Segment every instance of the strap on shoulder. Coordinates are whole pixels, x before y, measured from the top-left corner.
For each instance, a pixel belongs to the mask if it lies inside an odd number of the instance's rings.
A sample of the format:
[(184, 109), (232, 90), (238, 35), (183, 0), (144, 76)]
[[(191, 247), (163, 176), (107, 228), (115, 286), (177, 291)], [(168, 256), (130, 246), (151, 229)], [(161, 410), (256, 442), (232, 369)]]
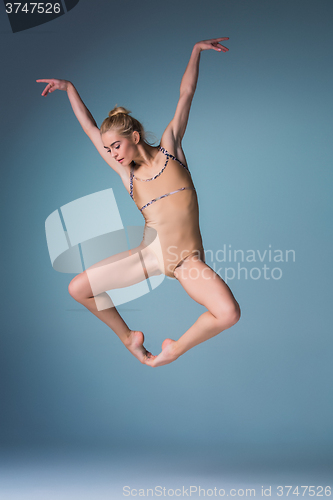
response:
[(188, 167), (183, 164), (180, 160), (171, 154), (164, 148), (160, 146), (159, 150), (165, 154), (168, 158), (170, 157), (172, 159), (176, 161), (181, 165), (187, 170), (188, 170)]
[(130, 168), (130, 195), (132, 199), (134, 199), (133, 196), (133, 182), (134, 168), (132, 165)]

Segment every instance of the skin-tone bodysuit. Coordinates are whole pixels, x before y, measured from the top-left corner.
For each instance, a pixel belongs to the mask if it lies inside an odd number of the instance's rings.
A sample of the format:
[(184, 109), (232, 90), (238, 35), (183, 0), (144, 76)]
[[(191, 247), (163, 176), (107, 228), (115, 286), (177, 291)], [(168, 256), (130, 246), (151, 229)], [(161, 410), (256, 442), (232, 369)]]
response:
[[(75, 114), (83, 129), (106, 161), (119, 175), (145, 219), (144, 241), (138, 246), (107, 258), (74, 277), (69, 286), (69, 292), (74, 299), (79, 302), (113, 330), (131, 353), (141, 362), (154, 367), (170, 363), (190, 349), (234, 325), (240, 319), (240, 308), (227, 285), (218, 274), (205, 264), (200, 229), (197, 197), (188, 168), (163, 148), (175, 153), (186, 163), (181, 152), (181, 144), (186, 128), (191, 104), (198, 78), (200, 55), (203, 50), (228, 51), (220, 42), (228, 37), (200, 41), (194, 45), (191, 56), (181, 82), (179, 98), (175, 114), (162, 136), (160, 148), (139, 147), (136, 134), (140, 134), (131, 126), (132, 134), (122, 147), (119, 161), (114, 141), (103, 141), (99, 128), (71, 82), (56, 79), (36, 80), (48, 84), (41, 95), (45, 96), (57, 89), (66, 91)], [(197, 320), (177, 341), (167, 338), (162, 344), (162, 352), (157, 356), (153, 356), (143, 347), (144, 337), (143, 332), (130, 329), (118, 312), (106, 291), (133, 285), (161, 273), (178, 280), (190, 297), (207, 309)], [(164, 167), (149, 179), (135, 177), (135, 171), (140, 177), (157, 165), (160, 169), (165, 161)], [(200, 261), (192, 256), (196, 253), (200, 254)], [(118, 135), (116, 126), (111, 132)], [(133, 157), (138, 159), (138, 165), (134, 163)], [(120, 168), (122, 162), (125, 169)]]
[(162, 147), (160, 147), (158, 152), (165, 155), (165, 164), (159, 173), (148, 179), (142, 179), (135, 176), (133, 167), (131, 167), (130, 178), (130, 194), (133, 200), (143, 215), (145, 220), (143, 243), (151, 248), (157, 257), (161, 271), (167, 276), (175, 279), (174, 270), (189, 256), (195, 254), (204, 262), (204, 252), (199, 225), (199, 212), (197, 196), (190, 173), (187, 167)]

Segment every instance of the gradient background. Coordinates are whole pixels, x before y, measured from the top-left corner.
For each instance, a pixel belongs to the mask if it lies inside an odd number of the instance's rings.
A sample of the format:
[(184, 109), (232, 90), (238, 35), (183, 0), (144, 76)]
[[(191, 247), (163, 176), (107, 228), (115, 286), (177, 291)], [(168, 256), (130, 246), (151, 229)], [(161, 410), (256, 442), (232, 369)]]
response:
[[(331, 0), (229, 0), (81, 1), (71, 12), (45, 25), (13, 35), (2, 5), (0, 11), (1, 59), (1, 113), (2, 317), (0, 363), (1, 399), (1, 465), (0, 498), (12, 499), (122, 498), (122, 486), (127, 484), (134, 488), (199, 484), (212, 488), (217, 485), (284, 484), (331, 485), (333, 432), (331, 291), (332, 207), (332, 28), (333, 6)], [(140, 364), (124, 348), (114, 334), (68, 295), (67, 286), (73, 275), (56, 273), (51, 266), (45, 239), (44, 222), (51, 212), (77, 198), (113, 187), (124, 225), (143, 225), (143, 219), (114, 172), (103, 162), (75, 119), (65, 93), (59, 92), (42, 99), (43, 84), (34, 83), (37, 78), (64, 78), (72, 81), (99, 125), (115, 104), (126, 106), (158, 140), (175, 111), (181, 78), (195, 41), (218, 36), (229, 36), (227, 55), (210, 51), (202, 54), (199, 81), (183, 145), (199, 196), (201, 226), (205, 249), (216, 253), (224, 244), (238, 250), (295, 249), (296, 262), (277, 263), (284, 273), (280, 280), (235, 279), (228, 282), (242, 309), (242, 319), (233, 328), (192, 350), (172, 364), (153, 370)], [(190, 299), (176, 280), (166, 279), (155, 291), (118, 308), (131, 328), (143, 330), (147, 348), (158, 353), (164, 337), (178, 338), (205, 309)], [(263, 264), (246, 264), (249, 269)]]

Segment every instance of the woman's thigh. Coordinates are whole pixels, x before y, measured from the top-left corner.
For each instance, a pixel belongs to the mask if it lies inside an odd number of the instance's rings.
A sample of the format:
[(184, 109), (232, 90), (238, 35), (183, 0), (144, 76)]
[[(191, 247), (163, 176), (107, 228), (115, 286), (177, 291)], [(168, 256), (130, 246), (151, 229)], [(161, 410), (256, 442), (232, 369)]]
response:
[(149, 248), (141, 245), (133, 249), (119, 253), (94, 264), (75, 277), (70, 284), (69, 290), (72, 295), (83, 297), (92, 297), (109, 290), (131, 286), (144, 280), (151, 276), (161, 274), (156, 257)]
[(235, 310), (239, 310), (239, 306), (230, 289), (220, 276), (206, 264), (195, 256), (191, 256), (184, 261), (179, 267), (175, 269), (174, 274), (177, 279), (181, 284), (190, 297), (200, 304), (204, 306), (213, 314), (217, 317), (225, 312)]

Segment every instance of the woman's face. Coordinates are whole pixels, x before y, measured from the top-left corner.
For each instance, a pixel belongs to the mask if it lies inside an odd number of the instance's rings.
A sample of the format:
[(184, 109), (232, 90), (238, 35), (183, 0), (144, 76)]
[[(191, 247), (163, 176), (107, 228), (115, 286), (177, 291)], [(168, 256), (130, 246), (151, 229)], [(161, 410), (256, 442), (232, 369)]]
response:
[(115, 130), (110, 130), (101, 135), (102, 141), (107, 152), (117, 161), (121, 164), (127, 166), (131, 164), (137, 154), (137, 147), (134, 136), (130, 139), (121, 135)]

